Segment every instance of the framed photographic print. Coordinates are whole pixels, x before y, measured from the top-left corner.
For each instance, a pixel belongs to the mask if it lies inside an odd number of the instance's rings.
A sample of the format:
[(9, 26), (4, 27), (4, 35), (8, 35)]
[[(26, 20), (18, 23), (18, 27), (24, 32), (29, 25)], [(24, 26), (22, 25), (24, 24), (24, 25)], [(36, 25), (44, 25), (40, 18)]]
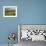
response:
[(3, 17), (17, 17), (17, 6), (3, 6)]

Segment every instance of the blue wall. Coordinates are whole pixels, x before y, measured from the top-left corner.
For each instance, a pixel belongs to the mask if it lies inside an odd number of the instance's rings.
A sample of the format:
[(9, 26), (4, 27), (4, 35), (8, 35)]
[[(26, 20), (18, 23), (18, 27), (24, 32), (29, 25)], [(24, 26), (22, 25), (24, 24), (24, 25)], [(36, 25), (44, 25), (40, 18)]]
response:
[[(9, 33), (10, 32), (16, 32), (17, 35), (18, 30), (17, 29), (17, 25), (20, 24), (46, 24), (46, 0), (0, 0), (0, 45), (1, 43), (5, 44), (6, 43), (7, 45), (8, 41), (7, 37)], [(18, 9), (17, 15), (19, 16), (16, 18), (4, 18), (3, 15), (3, 6), (17, 6), (18, 7), (17, 11)], [(17, 44), (17, 39), (16, 42)]]

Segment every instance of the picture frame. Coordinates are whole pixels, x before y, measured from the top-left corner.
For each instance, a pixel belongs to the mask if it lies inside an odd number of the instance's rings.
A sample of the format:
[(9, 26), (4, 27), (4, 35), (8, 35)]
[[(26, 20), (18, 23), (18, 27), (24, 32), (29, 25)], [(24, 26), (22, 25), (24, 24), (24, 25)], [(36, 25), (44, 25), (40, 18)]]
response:
[(17, 17), (17, 6), (3, 6), (3, 17)]

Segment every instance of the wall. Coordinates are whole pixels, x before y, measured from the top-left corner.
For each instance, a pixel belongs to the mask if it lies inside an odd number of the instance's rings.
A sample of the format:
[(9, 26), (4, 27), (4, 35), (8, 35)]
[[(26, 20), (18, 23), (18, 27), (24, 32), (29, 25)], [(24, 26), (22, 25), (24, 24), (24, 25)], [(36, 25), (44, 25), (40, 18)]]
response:
[[(17, 33), (18, 32), (17, 29), (17, 25), (20, 24), (46, 24), (46, 0), (0, 0), (0, 44), (7, 44), (8, 42), (7, 35), (8, 37), (9, 32), (12, 32), (10, 31), (15, 32)], [(3, 6), (5, 6), (6, 5), (17, 5), (18, 7), (18, 14), (17, 12), (18, 17), (16, 18), (4, 18), (2, 12), (3, 14)], [(16, 40), (16, 42), (17, 42), (17, 41)]]

